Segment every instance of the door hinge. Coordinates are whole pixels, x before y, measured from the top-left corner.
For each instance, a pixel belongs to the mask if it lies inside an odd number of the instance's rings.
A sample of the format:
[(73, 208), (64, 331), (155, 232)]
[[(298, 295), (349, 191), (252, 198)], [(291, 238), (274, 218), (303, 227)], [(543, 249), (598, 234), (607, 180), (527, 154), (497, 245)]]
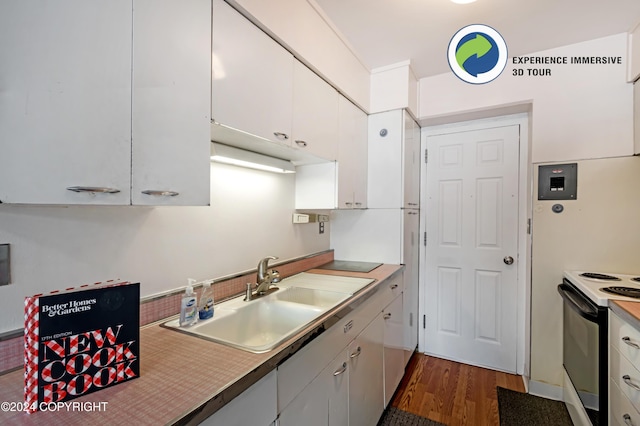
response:
[(428, 162), (428, 149), (425, 149), (424, 160), (427, 165)]
[(423, 315), (423, 329), (426, 329), (426, 315)]
[(527, 234), (531, 235), (531, 225), (532, 223), (531, 218), (528, 218), (527, 221)]
[(426, 248), (427, 244), (427, 234), (425, 230), (423, 240), (424, 247), (425, 246)]

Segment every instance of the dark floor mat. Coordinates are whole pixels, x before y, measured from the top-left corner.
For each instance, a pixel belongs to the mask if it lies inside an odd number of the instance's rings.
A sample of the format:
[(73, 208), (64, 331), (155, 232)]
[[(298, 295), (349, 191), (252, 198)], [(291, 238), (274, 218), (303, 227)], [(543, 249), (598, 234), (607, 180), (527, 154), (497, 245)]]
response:
[(443, 424), (396, 408), (394, 407), (389, 407), (383, 414), (377, 426), (444, 426)]
[(497, 387), (500, 426), (573, 426), (568, 412), (563, 402), (544, 398), (499, 387)]

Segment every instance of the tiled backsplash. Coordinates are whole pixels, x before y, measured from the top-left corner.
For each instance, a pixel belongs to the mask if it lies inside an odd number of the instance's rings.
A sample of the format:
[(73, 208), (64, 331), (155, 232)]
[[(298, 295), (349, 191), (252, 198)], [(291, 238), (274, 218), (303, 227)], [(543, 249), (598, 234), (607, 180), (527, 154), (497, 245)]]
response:
[[(177, 292), (155, 298), (153, 297), (142, 302), (140, 308), (140, 326), (146, 325), (169, 317), (178, 314), (180, 310), (180, 303), (183, 291)], [(275, 265), (281, 276), (283, 278), (314, 268), (334, 260), (334, 253), (332, 249), (321, 253)], [(22, 336), (0, 341), (0, 373), (22, 367), (24, 359), (24, 340)], [(252, 271), (242, 275), (227, 279), (216, 280), (212, 286), (216, 303), (237, 295), (243, 294), (246, 289), (246, 283), (255, 282), (256, 272)]]

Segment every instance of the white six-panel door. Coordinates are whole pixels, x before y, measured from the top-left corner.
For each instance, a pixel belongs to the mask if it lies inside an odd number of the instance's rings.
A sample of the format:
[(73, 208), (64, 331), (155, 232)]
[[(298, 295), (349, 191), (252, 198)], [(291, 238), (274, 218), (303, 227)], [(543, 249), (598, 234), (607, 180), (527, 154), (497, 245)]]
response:
[(516, 372), (517, 333), (518, 204), (519, 150), (519, 125), (430, 136), (427, 137), (428, 160), (426, 178), (426, 202), (424, 206), (427, 237), (425, 256), (425, 352), (432, 355), (510, 372)]

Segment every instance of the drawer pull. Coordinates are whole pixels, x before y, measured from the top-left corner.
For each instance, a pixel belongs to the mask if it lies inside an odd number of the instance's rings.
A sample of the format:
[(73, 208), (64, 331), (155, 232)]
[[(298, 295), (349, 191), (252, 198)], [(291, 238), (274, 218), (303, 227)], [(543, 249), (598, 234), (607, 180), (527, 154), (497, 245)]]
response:
[(633, 421), (632, 423), (631, 416), (629, 414), (625, 414), (622, 416), (625, 424), (629, 426), (634, 426)]
[(620, 339), (624, 342), (624, 343), (636, 349), (640, 349), (640, 346), (637, 344), (631, 341), (630, 337), (626, 336), (625, 336)]
[(347, 363), (345, 361), (340, 368), (333, 373), (333, 376), (337, 377), (338, 376), (342, 374), (346, 371), (347, 367)]
[(626, 384), (630, 387), (636, 390), (640, 391), (640, 386), (637, 385), (632, 382), (630, 377), (629, 375), (625, 375), (621, 377), (625, 383)]
[(385, 315), (384, 313), (383, 319), (386, 320), (390, 318), (391, 318), (392, 314), (391, 316), (391, 313), (386, 313)]
[(106, 193), (111, 194), (120, 192), (120, 190), (114, 188), (104, 187), (94, 187), (76, 186), (72, 186), (65, 189), (75, 192), (80, 193), (86, 192), (91, 193)]
[(350, 358), (353, 359), (359, 356), (360, 356), (361, 352), (361, 348), (362, 347), (358, 346), (355, 352), (351, 354), (350, 353)]
[(140, 192), (145, 195), (160, 196), (168, 196), (172, 197), (177, 196), (180, 194), (178, 192), (166, 190), (144, 190)]
[(398, 288), (398, 284), (394, 284), (390, 286), (391, 290), (396, 290), (394, 289)]

